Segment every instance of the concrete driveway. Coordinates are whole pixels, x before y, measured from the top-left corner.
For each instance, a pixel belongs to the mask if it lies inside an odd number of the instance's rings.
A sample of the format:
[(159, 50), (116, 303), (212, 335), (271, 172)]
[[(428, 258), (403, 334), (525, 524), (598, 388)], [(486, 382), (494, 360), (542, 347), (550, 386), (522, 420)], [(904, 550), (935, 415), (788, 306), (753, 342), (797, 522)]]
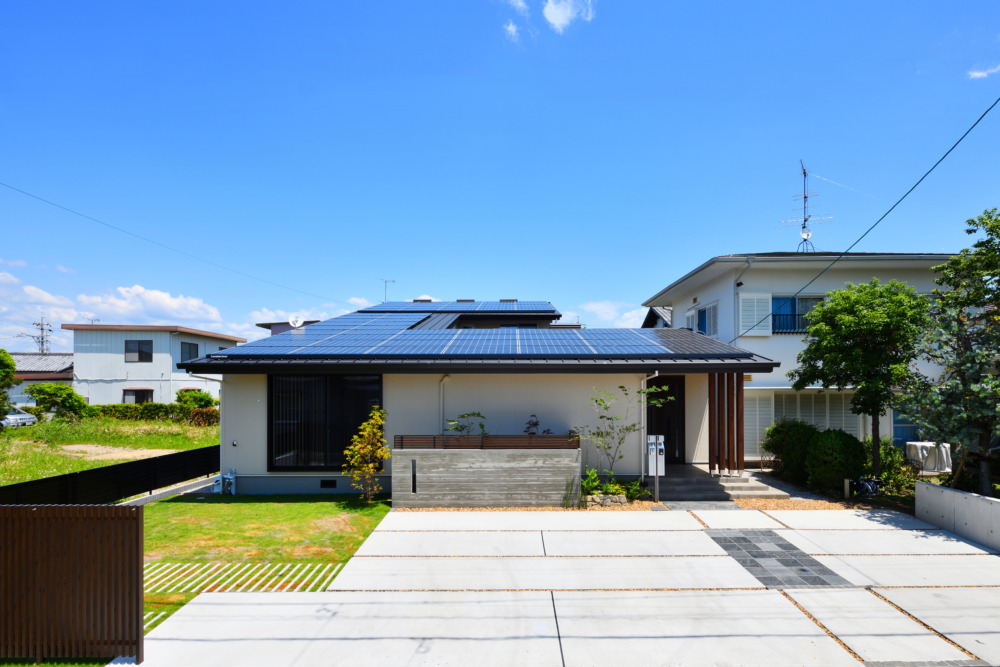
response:
[(990, 550), (902, 514), (879, 511), (804, 511), (696, 510), (657, 512), (390, 512), (326, 591), (317, 593), (207, 593), (199, 596), (146, 636), (146, 665), (547, 665), (858, 665), (976, 665), (1000, 663), (1000, 557)]

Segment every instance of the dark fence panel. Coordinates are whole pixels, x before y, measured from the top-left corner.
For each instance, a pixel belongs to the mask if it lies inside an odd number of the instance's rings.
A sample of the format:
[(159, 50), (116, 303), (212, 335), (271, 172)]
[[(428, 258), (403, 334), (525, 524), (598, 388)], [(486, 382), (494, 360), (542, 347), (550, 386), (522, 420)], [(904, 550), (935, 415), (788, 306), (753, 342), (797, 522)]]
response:
[(0, 506), (0, 624), (0, 658), (98, 658), (135, 657), (137, 662), (143, 661), (143, 510), (142, 506)]
[(97, 504), (110, 503), (202, 476), (207, 476), (219, 471), (220, 446), (216, 445), (152, 458), (113, 465), (0, 487), (0, 504)]

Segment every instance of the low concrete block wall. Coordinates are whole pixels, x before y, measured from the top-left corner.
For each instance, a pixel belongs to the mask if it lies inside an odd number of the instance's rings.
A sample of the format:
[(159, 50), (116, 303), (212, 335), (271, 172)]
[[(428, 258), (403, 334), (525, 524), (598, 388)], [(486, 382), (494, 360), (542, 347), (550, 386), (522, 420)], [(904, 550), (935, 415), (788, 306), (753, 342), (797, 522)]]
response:
[(393, 450), (392, 483), (392, 507), (487, 507), (520, 506), (576, 506), (579, 502), (581, 466), (580, 449), (443, 450), (437, 449)]
[(916, 514), (917, 518), (991, 548), (1000, 549), (1000, 500), (921, 482), (916, 483)]

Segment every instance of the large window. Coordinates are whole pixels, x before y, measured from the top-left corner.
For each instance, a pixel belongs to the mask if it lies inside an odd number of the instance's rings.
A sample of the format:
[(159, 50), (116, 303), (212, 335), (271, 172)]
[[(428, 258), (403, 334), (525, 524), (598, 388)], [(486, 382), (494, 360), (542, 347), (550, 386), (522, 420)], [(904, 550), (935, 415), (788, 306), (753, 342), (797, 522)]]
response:
[(268, 376), (269, 408), (268, 471), (298, 470), (327, 470), (340, 472), (345, 461), (343, 452), (362, 423), (367, 419), (372, 407), (381, 403), (381, 376), (291, 375)]
[(153, 358), (153, 340), (125, 340), (125, 362), (152, 362)]
[(198, 343), (181, 342), (181, 352), (180, 361), (184, 362), (198, 358)]
[(773, 320), (772, 329), (773, 333), (805, 333), (808, 323), (804, 316), (818, 304), (823, 301), (822, 297), (773, 296), (772, 301), (772, 316)]
[(128, 404), (139, 404), (153, 401), (153, 389), (125, 389), (123, 392), (123, 403)]

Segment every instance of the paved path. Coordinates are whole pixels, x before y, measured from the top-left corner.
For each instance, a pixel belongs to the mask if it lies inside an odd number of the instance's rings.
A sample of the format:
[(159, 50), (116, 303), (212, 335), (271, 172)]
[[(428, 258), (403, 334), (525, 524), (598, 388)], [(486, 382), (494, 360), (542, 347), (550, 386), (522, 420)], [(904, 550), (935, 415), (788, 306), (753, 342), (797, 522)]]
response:
[(146, 665), (475, 665), (613, 665), (986, 665), (1000, 662), (1000, 557), (990, 550), (902, 514), (879, 511), (770, 511), (705, 509), (667, 512), (486, 512), (391, 512), (324, 592), (203, 593), (146, 636)]

